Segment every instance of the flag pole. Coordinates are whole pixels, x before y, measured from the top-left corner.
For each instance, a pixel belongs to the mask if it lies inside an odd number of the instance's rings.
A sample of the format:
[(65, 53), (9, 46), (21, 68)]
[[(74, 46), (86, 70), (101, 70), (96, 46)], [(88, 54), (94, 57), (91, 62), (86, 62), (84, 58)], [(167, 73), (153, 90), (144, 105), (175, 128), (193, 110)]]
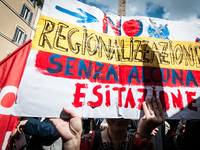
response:
[(117, 12), (118, 16), (126, 16), (127, 14), (127, 0), (118, 0), (118, 14)]

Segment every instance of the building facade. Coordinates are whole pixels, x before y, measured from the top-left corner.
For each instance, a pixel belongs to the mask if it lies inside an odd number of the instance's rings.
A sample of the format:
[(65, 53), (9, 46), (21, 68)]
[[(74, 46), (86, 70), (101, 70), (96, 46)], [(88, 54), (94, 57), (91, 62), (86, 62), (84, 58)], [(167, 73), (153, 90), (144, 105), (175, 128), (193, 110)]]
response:
[(10, 53), (16, 49), (26, 41), (29, 39), (32, 39), (34, 34), (37, 23), (43, 4), (43, 0), (0, 0), (0, 20), (1, 18), (0, 25), (0, 61), (6, 57)]

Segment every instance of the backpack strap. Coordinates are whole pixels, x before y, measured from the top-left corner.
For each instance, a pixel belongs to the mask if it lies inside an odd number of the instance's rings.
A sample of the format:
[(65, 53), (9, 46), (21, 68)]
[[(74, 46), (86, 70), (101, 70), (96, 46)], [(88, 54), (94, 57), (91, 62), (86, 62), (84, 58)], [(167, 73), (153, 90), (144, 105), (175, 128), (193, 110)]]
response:
[(98, 150), (100, 146), (100, 145), (102, 142), (101, 132), (95, 131), (93, 131), (92, 136), (91, 145), (90, 150)]

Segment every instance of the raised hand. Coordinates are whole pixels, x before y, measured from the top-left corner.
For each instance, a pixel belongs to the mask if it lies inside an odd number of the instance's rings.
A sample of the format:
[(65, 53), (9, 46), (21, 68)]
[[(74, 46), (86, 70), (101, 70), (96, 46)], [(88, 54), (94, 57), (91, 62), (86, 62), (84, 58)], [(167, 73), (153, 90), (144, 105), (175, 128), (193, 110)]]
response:
[(152, 97), (150, 101), (150, 99), (146, 99), (148, 100), (142, 104), (144, 112), (144, 116), (140, 119), (138, 126), (137, 133), (139, 133), (135, 136), (140, 139), (145, 137), (149, 139), (150, 139), (151, 133), (153, 129), (154, 129), (163, 123), (164, 123), (165, 119), (164, 120), (164, 115), (160, 100), (153, 97)]
[(72, 110), (65, 108), (63, 108), (64, 112), (70, 117), (67, 119), (62, 119), (58, 118), (50, 119), (50, 120), (54, 125), (56, 128), (58, 132), (61, 136), (63, 140), (63, 148), (65, 149), (76, 150), (80, 149), (80, 144), (82, 129), (81, 119), (77, 113), (76, 113)]

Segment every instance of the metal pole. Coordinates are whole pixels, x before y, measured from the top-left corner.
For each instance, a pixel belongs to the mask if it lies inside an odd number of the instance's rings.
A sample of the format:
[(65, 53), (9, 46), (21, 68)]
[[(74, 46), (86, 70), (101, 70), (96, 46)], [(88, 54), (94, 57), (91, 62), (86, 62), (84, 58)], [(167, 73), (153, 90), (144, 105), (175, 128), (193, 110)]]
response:
[(127, 0), (118, 0), (118, 16), (126, 16), (127, 10)]

